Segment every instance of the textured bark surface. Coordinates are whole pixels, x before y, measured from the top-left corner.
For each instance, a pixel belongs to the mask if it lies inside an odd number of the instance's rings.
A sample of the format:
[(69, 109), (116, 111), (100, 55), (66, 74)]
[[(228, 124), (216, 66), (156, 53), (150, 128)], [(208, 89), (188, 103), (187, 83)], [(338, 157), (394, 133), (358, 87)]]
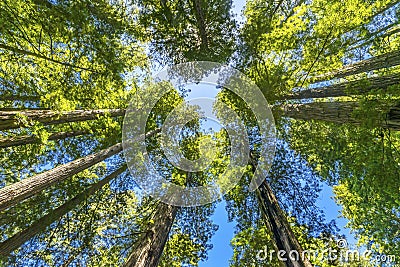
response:
[(386, 89), (390, 86), (400, 84), (400, 74), (387, 75), (389, 76), (368, 78), (367, 80), (354, 81), (331, 85), (329, 86), (320, 87), (313, 89), (307, 89), (290, 95), (286, 95), (283, 99), (298, 99), (319, 98), (334, 97), (345, 96), (358, 95), (367, 93), (375, 89)]
[(13, 251), (32, 238), (46, 229), (53, 222), (58, 220), (67, 213), (82, 203), (85, 199), (99, 190), (105, 185), (113, 179), (124, 172), (128, 167), (124, 165), (103, 179), (92, 185), (88, 188), (71, 199), (64, 204), (49, 213), (35, 222), (27, 228), (19, 232), (13, 236), (1, 243), (0, 244), (0, 255), (7, 256)]
[(27, 101), (36, 102), (40, 100), (40, 97), (38, 96), (28, 96), (10, 95), (0, 95), (0, 101)]
[(125, 262), (124, 267), (157, 267), (160, 259), (170, 231), (176, 215), (178, 207), (169, 205), (159, 202), (155, 212), (152, 217), (153, 223), (146, 232), (142, 234), (136, 244), (133, 248), (131, 253)]
[(3, 210), (41, 191), (58, 182), (60, 182), (112, 156), (122, 151), (122, 144), (120, 143), (94, 154), (89, 155), (83, 158), (78, 159), (50, 170), (10, 185), (0, 189), (0, 210)]
[[(352, 116), (354, 110), (359, 106), (357, 102), (315, 102), (317, 103), (284, 105), (280, 110), (282, 116), (303, 120), (317, 120), (331, 122), (339, 124), (348, 123), (356, 125), (360, 125), (362, 124), (361, 120)], [(371, 114), (375, 116), (381, 116), (382, 120), (379, 125), (376, 126), (397, 131), (400, 131), (400, 114), (399, 107), (392, 107), (387, 114), (383, 114), (382, 109), (376, 110), (376, 114)]]
[(24, 125), (21, 119), (19, 116), (23, 116), (30, 120), (41, 122), (45, 125), (49, 125), (80, 121), (93, 120), (97, 119), (99, 116), (103, 116), (108, 114), (113, 117), (122, 116), (126, 115), (124, 109), (107, 109), (105, 110), (77, 110), (65, 112), (57, 112), (49, 110), (33, 110), (11, 111), (0, 111), (0, 130), (5, 130), (18, 128)]
[[(273, 235), (277, 251), (285, 251), (286, 253), (283, 257), (288, 259), (286, 261), (282, 261), (281, 264), (288, 267), (311, 267), (312, 265), (306, 257), (302, 257), (303, 250), (300, 245), (289, 224), (284, 213), (281, 209), (277, 200), (266, 180), (264, 181), (258, 189), (257, 192), (258, 198), (262, 211), (265, 223), (267, 227)], [(297, 260), (296, 254), (289, 254), (291, 251), (295, 251), (300, 254)], [(292, 257), (288, 256), (292, 255)]]
[[(41, 143), (41, 139), (38, 137), (25, 135), (27, 136), (20, 136), (9, 138), (0, 138), (0, 148), (10, 147), (23, 145), (37, 143)], [(87, 131), (72, 131), (70, 132), (63, 132), (55, 133), (51, 134), (48, 138), (48, 140), (58, 140), (65, 139), (70, 137), (74, 137), (90, 133)]]
[(371, 35), (357, 41), (355, 41), (349, 44), (352, 47), (347, 51), (351, 51), (359, 48), (364, 47), (369, 44), (373, 43), (373, 41), (377, 38), (381, 39), (381, 40), (386, 37), (393, 35), (400, 32), (400, 29), (397, 22), (394, 23), (389, 25), (375, 32), (371, 33)]
[(193, 0), (194, 11), (197, 22), (198, 27), (200, 34), (201, 42), (201, 46), (203, 49), (207, 49), (208, 47), (208, 39), (206, 27), (205, 18), (204, 13), (202, 7), (202, 1), (200, 0)]
[(348, 76), (362, 73), (370, 71), (384, 68), (388, 68), (393, 66), (400, 65), (400, 51), (394, 51), (389, 53), (388, 53), (352, 64), (343, 67), (342, 69), (311, 78), (311, 82), (317, 82), (331, 79), (336, 78), (342, 78)]
[(385, 125), (387, 125), (386, 128), (400, 130), (400, 105), (397, 106), (393, 107), (392, 107), (388, 113), (387, 113)]

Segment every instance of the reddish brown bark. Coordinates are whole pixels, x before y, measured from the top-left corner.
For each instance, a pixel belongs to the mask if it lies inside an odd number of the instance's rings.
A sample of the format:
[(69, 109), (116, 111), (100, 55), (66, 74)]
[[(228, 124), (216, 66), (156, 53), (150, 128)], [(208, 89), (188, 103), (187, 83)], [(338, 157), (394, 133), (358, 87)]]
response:
[(77, 110), (65, 112), (59, 112), (48, 110), (32, 110), (10, 111), (0, 111), (0, 130), (5, 130), (18, 128), (24, 126), (19, 117), (19, 115), (25, 117), (29, 120), (38, 121), (45, 125), (62, 124), (62, 123), (83, 121), (90, 120), (94, 120), (101, 116), (109, 115), (115, 117), (120, 116), (124, 116), (126, 110), (122, 109), (108, 109), (103, 110)]
[(63, 216), (81, 204), (85, 199), (99, 190), (110, 181), (115, 178), (122, 173), (127, 169), (126, 164), (103, 179), (92, 185), (88, 188), (71, 199), (64, 204), (54, 210), (51, 211), (46, 215), (35, 222), (27, 228), (19, 232), (13, 236), (6, 240), (0, 243), (0, 255), (7, 256), (13, 251), (18, 248), (27, 241), (43, 231), (53, 222), (59, 220)]
[(0, 189), (0, 211), (6, 209), (15, 204), (38, 193), (43, 190), (58, 182), (60, 182), (112, 156), (122, 151), (122, 144), (120, 143), (96, 153), (87, 156), (59, 166), (53, 169), (23, 180)]
[[(362, 119), (354, 116), (353, 113), (359, 105), (357, 102), (341, 102), (318, 102), (306, 104), (288, 104), (274, 109), (274, 111), (279, 112), (281, 116), (302, 120), (315, 120), (331, 122), (339, 124), (347, 123), (357, 125), (362, 125)], [(381, 107), (373, 111), (376, 114), (371, 114), (371, 117), (380, 118), (382, 119), (377, 121), (377, 127), (380, 127), (397, 131), (400, 131), (400, 109), (396, 107), (387, 108)], [(390, 110), (387, 112), (384, 110)]]
[(201, 46), (203, 49), (207, 49), (208, 47), (208, 39), (206, 27), (205, 18), (202, 6), (202, 1), (200, 0), (193, 0), (194, 12), (197, 22), (198, 30), (199, 28), (201, 42)]
[[(41, 139), (35, 136), (31, 136), (25, 135), (24, 136), (20, 136), (8, 138), (0, 138), (0, 148), (18, 146), (36, 143), (40, 143)], [(72, 131), (70, 132), (63, 132), (55, 133), (51, 134), (48, 138), (48, 140), (58, 140), (65, 139), (70, 137), (74, 137), (90, 133), (87, 131)]]
[[(266, 180), (265, 180), (257, 190), (257, 194), (263, 215), (265, 224), (272, 234), (275, 242), (277, 253), (280, 251), (285, 251), (284, 257), (287, 261), (281, 261), (281, 265), (289, 267), (312, 267), (312, 265), (304, 255), (303, 251), (286, 218), (286, 216), (282, 210), (276, 198)], [(294, 253), (298, 253), (299, 257)]]
[(178, 209), (178, 207), (165, 204), (160, 201), (152, 218), (154, 223), (150, 225), (148, 230), (140, 236), (140, 238), (137, 242), (128, 258), (123, 266), (126, 267), (157, 267), (167, 240)]
[(328, 73), (312, 78), (311, 79), (312, 82), (318, 82), (335, 78), (342, 78), (348, 76), (385, 68), (387, 68), (395, 66), (400, 65), (400, 51), (394, 51), (389, 53), (381, 55), (365, 60), (352, 64), (346, 65), (341, 69)]
[(400, 84), (400, 74), (393, 74), (387, 76), (379, 77), (375, 77), (369, 78), (365, 80), (354, 81), (336, 84), (328, 86), (321, 87), (313, 89), (308, 89), (288, 95), (282, 98), (287, 100), (294, 99), (324, 98), (331, 97), (335, 97), (356, 95), (360, 95), (368, 93), (375, 89), (381, 89), (385, 90), (390, 86)]

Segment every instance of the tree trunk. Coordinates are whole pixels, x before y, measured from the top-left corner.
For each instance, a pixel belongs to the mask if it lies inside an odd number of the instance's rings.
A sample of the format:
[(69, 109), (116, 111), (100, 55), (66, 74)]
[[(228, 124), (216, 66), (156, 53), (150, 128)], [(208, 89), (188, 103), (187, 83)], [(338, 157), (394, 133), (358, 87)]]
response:
[(289, 267), (311, 267), (312, 265), (304, 254), (302, 249), (288, 222), (284, 213), (281, 209), (277, 200), (266, 180), (265, 180), (257, 190), (257, 194), (263, 215), (265, 223), (267, 227), (273, 235), (276, 247), (277, 253), (280, 251), (285, 251), (285, 255), (279, 254), (288, 260), (282, 261), (282, 265)]
[(25, 101), (36, 102), (40, 100), (40, 97), (38, 96), (28, 96), (10, 95), (0, 95), (0, 101)]
[(193, 0), (194, 12), (197, 21), (197, 25), (200, 33), (201, 44), (201, 48), (203, 49), (207, 49), (208, 47), (208, 39), (204, 14), (202, 7), (202, 3), (201, 0)]
[(157, 267), (167, 240), (177, 212), (178, 207), (169, 205), (159, 202), (155, 212), (152, 218), (153, 224), (151, 224), (146, 232), (142, 234), (133, 249), (123, 266), (126, 267)]
[(382, 41), (382, 39), (400, 32), (400, 28), (396, 26), (398, 26), (398, 21), (394, 23), (389, 25), (375, 32), (371, 33), (371, 35), (367, 37), (360, 40), (355, 41), (350, 44), (351, 48), (347, 50), (347, 52), (352, 51), (356, 49), (364, 47), (371, 43), (378, 38)]
[(400, 51), (395, 51), (388, 53), (352, 64), (343, 67), (342, 69), (311, 78), (312, 83), (318, 82), (335, 78), (342, 78), (348, 76), (384, 68), (388, 68), (394, 66), (400, 65)]
[[(302, 104), (289, 104), (273, 109), (281, 113), (282, 116), (301, 120), (315, 120), (331, 122), (339, 124), (349, 123), (356, 125), (362, 125), (362, 120), (353, 116), (353, 111), (360, 105), (356, 102), (314, 102), (316, 103)], [(375, 110), (376, 114), (370, 114), (376, 118), (381, 117), (381, 119), (376, 126), (397, 131), (400, 131), (400, 112), (398, 107), (391, 107), (387, 113), (385, 112), (385, 108), (383, 107)]]
[[(41, 143), (41, 139), (39, 137), (33, 136), (25, 135), (23, 136), (19, 136), (8, 138), (0, 138), (0, 148), (4, 148), (9, 147), (18, 146), (36, 143)], [(63, 132), (55, 133), (51, 134), (48, 138), (48, 140), (56, 140), (65, 139), (70, 137), (74, 137), (90, 133), (87, 131), (72, 131), (70, 132)]]
[(359, 95), (367, 93), (375, 89), (381, 89), (385, 90), (390, 86), (400, 84), (400, 74), (393, 74), (388, 76), (380, 77), (375, 77), (369, 78), (365, 80), (361, 80), (348, 82), (326, 86), (313, 89), (308, 89), (288, 95), (282, 97), (286, 100), (295, 99), (320, 98)]
[(113, 179), (124, 172), (128, 167), (124, 165), (103, 179), (94, 184), (65, 203), (48, 214), (38, 220), (24, 230), (21, 231), (16, 234), (8, 239), (0, 243), (0, 255), (7, 256), (13, 251), (32, 238), (46, 229), (52, 223), (56, 221), (82, 203), (87, 198), (92, 195)]
[(126, 110), (122, 109), (105, 109), (103, 110), (77, 110), (65, 112), (62, 113), (49, 110), (33, 110), (11, 111), (0, 111), (0, 130), (5, 130), (18, 128), (24, 124), (21, 120), (21, 116), (27, 117), (28, 120), (32, 120), (40, 122), (46, 125), (60, 124), (62, 123), (83, 121), (90, 120), (94, 120), (98, 118), (98, 116), (103, 116), (108, 114), (114, 117), (120, 116), (124, 116)]
[(114, 155), (122, 151), (122, 144), (120, 143), (115, 145), (94, 154), (75, 160), (29, 178), (23, 179), (23, 180), (0, 189), (0, 211), (6, 209), (15, 204), (38, 193), (43, 190), (58, 182), (60, 182)]

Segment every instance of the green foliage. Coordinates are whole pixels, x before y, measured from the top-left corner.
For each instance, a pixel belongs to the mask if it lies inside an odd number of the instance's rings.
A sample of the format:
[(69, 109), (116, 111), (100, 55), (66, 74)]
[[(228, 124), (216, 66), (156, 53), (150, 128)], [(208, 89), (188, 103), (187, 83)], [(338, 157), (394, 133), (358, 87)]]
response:
[(230, 11), (231, 5), (230, 1), (211, 0), (209, 1), (200, 0), (190, 1), (163, 1), (141, 0), (131, 1), (136, 4), (139, 10), (139, 20), (146, 30), (146, 37), (150, 42), (150, 46), (154, 60), (162, 64), (171, 63), (178, 63), (198, 60), (218, 62), (225, 62), (234, 51), (235, 43), (234, 36), (235, 28), (235, 24)]
[[(291, 103), (284, 99), (296, 90), (308, 87), (315, 77), (340, 69), (346, 63), (398, 50), (400, 42), (396, 29), (398, 22), (398, 7), (393, 0), (334, 0), (292, 1), (258, 0), (246, 1), (244, 25), (237, 25), (231, 12), (232, 2), (217, 0), (170, 1), (44, 0), (3, 0), (0, 5), (0, 110), (47, 109), (61, 112), (75, 110), (126, 108), (130, 100), (140, 109), (146, 105), (146, 97), (161, 88), (166, 91), (172, 87), (169, 83), (156, 84), (149, 76), (154, 69), (169, 64), (200, 60), (232, 64), (258, 85), (270, 103), (276, 105)], [(358, 107), (346, 116), (356, 119), (358, 123), (339, 125), (322, 121), (300, 121), (277, 118), (280, 132), (277, 156), (267, 180), (286, 214), (293, 231), (304, 249), (335, 248), (336, 229), (334, 223), (326, 223), (324, 214), (316, 204), (323, 180), (334, 186), (335, 200), (342, 208), (342, 213), (361, 244), (377, 253), (400, 256), (399, 237), (399, 148), (400, 134), (383, 126), (387, 120), (398, 126), (399, 85), (375, 89), (360, 96), (358, 92), (369, 84), (369, 77), (399, 73), (399, 66), (345, 77), (337, 81), (361, 79), (353, 88), (346, 89), (356, 96), (320, 100), (325, 101), (356, 101)], [(128, 175), (121, 175), (27, 242), (3, 263), (7, 265), (75, 266), (120, 266), (133, 246), (154, 222), (151, 218), (157, 205), (156, 201), (137, 195), (134, 179)], [(49, 125), (45, 125), (18, 114), (20, 128), (2, 131), (1, 138), (35, 137), (37, 142), (20, 146), (0, 148), (0, 186), (6, 186), (54, 167), (95, 152), (121, 141), (122, 117), (101, 116), (93, 120)], [(193, 186), (217, 183), (223, 187), (233, 172), (223, 175), (229, 161), (229, 137), (224, 130), (214, 133), (201, 131), (201, 120), (195, 119), (186, 124), (179, 138), (182, 154), (191, 161), (203, 156), (217, 156), (207, 170), (191, 174), (173, 167), (163, 154), (157, 134), (146, 140), (148, 151), (159, 171), (165, 173), (172, 182), (181, 185)], [(256, 195), (249, 191), (248, 185), (253, 176), (251, 166), (247, 166), (242, 181), (225, 196), (229, 220), (236, 220), (236, 234), (231, 243), (234, 251), (230, 266), (277, 266), (277, 261), (267, 262), (256, 259), (257, 252), (265, 247), (273, 251), (274, 242), (264, 224)], [(0, 213), (1, 242), (19, 232), (101, 179), (111, 169), (124, 161), (119, 155), (77, 174)], [(212, 247), (211, 238), (217, 229), (210, 218), (215, 208), (214, 204), (201, 207), (179, 209), (159, 266), (196, 266), (207, 259), (207, 253)], [(245, 124), (253, 155), (257, 157), (261, 142), (254, 115), (244, 101), (226, 90), (221, 90), (217, 98), (235, 111)], [(184, 101), (185, 91), (173, 90), (164, 95), (153, 109), (146, 126), (146, 132), (161, 127), (172, 110)], [(360, 262), (346, 262), (312, 259), (316, 266), (359, 266)], [(52, 133), (83, 131), (83, 135), (57, 140), (48, 140)], [(211, 140), (216, 144), (216, 151), (211, 151), (203, 145)], [(368, 259), (362, 259), (365, 266), (375, 265)], [(380, 31), (392, 23), (391, 31)], [(324, 85), (332, 83), (326, 78)]]

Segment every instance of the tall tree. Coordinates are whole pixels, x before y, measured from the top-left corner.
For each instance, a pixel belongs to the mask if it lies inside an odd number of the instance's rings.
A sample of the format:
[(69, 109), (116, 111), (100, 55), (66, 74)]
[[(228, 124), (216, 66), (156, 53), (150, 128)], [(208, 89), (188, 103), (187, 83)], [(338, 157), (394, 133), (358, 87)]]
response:
[(400, 55), (399, 51), (394, 51), (374, 57), (351, 64), (346, 65), (342, 68), (338, 70), (315, 77), (311, 78), (312, 82), (324, 81), (328, 79), (337, 78), (344, 78), (344, 77), (358, 74), (371, 71), (385, 68), (389, 68), (400, 64)]
[(399, 209), (398, 198), (398, 179), (400, 171), (398, 165), (398, 151), (396, 147), (398, 140), (398, 132), (377, 128), (356, 127), (344, 124), (340, 125), (321, 122), (293, 122), (290, 132), (291, 146), (310, 162), (311, 166), (326, 180), (334, 186), (335, 199), (342, 208), (342, 213), (348, 220), (348, 227), (353, 230), (357, 237), (360, 245), (366, 246), (376, 254), (384, 253), (398, 256), (398, 246), (396, 242), (396, 234), (398, 230), (397, 213)]
[(77, 195), (76, 196), (48, 214), (35, 222), (27, 228), (19, 232), (7, 240), (0, 243), (0, 255), (4, 256), (8, 256), (11, 252), (19, 247), (24, 243), (48, 227), (52, 223), (58, 220), (67, 213), (82, 203), (85, 199), (99, 190), (106, 184), (126, 170), (126, 166), (119, 167), (120, 168), (108, 175), (98, 182), (92, 185), (87, 189)]
[[(340, 124), (349, 123), (347, 124), (362, 125), (372, 127), (380, 127), (393, 130), (398, 131), (400, 123), (398, 119), (398, 107), (393, 104), (381, 103), (374, 101), (367, 101), (361, 105), (359, 102), (349, 101), (351, 102), (318, 102), (307, 104), (289, 104), (285, 105), (280, 109), (282, 112), (282, 116), (302, 120), (318, 120)], [(370, 105), (367, 111), (361, 107), (366, 105)], [(364, 116), (368, 114), (368, 118)]]
[(146, 266), (157, 267), (163, 251), (178, 209), (178, 207), (165, 204), (160, 202), (155, 209), (154, 215), (151, 217), (150, 224), (137, 243), (133, 248), (131, 253), (124, 264), (127, 267), (142, 267)]
[(381, 90), (392, 89), (389, 87), (398, 86), (400, 83), (400, 78), (398, 73), (385, 76), (372, 77), (364, 79), (341, 83), (331, 85), (327, 86), (308, 89), (303, 90), (284, 96), (284, 99), (296, 99), (319, 98), (337, 97), (357, 95), (368, 94), (376, 90)]
[(0, 130), (4, 130), (13, 129), (20, 127), (19, 123), (25, 121), (28, 125), (30, 121), (37, 121), (45, 125), (59, 124), (61, 123), (91, 120), (97, 119), (99, 115), (100, 116), (108, 115), (113, 116), (122, 116), (125, 114), (125, 110), (121, 109), (116, 109), (112, 110), (78, 110), (65, 112), (60, 114), (56, 112), (47, 110), (34, 110), (12, 111), (0, 111), (0, 117), (2, 124)]
[(160, 61), (161, 64), (168, 63), (179, 63), (187, 61), (200, 60), (218, 62), (225, 62), (231, 55), (234, 51), (235, 43), (234, 35), (235, 29), (235, 23), (232, 17), (231, 10), (231, 1), (212, 0), (212, 1), (195, 0), (175, 1), (161, 1), (138, 0), (134, 1), (140, 7), (139, 20), (147, 28), (147, 34), (154, 59)]
[(84, 158), (78, 159), (45, 172), (0, 189), (0, 210), (3, 210), (18, 202), (23, 200), (35, 194), (57, 182), (61, 181), (77, 173), (122, 151), (122, 144), (120, 143)]
[(264, 181), (261, 186), (258, 190), (258, 197), (260, 204), (264, 217), (265, 223), (267, 227), (273, 235), (278, 254), (281, 251), (285, 251), (288, 256), (285, 262), (285, 266), (292, 267), (308, 267), (312, 266), (308, 258), (303, 256), (298, 258), (289, 256), (294, 250), (300, 255), (304, 255), (303, 250), (299, 243), (290, 226), (283, 212), (280, 207), (278, 202), (269, 185)]
[[(38, 143), (42, 142), (41, 138), (36, 136), (23, 135), (25, 136), (20, 136), (8, 138), (1, 138), (0, 141), (0, 148), (25, 145), (34, 143)], [(62, 132), (54, 133), (49, 135), (47, 139), (48, 140), (58, 140), (82, 135), (90, 133), (88, 132), (90, 131), (77, 130), (79, 131)]]

